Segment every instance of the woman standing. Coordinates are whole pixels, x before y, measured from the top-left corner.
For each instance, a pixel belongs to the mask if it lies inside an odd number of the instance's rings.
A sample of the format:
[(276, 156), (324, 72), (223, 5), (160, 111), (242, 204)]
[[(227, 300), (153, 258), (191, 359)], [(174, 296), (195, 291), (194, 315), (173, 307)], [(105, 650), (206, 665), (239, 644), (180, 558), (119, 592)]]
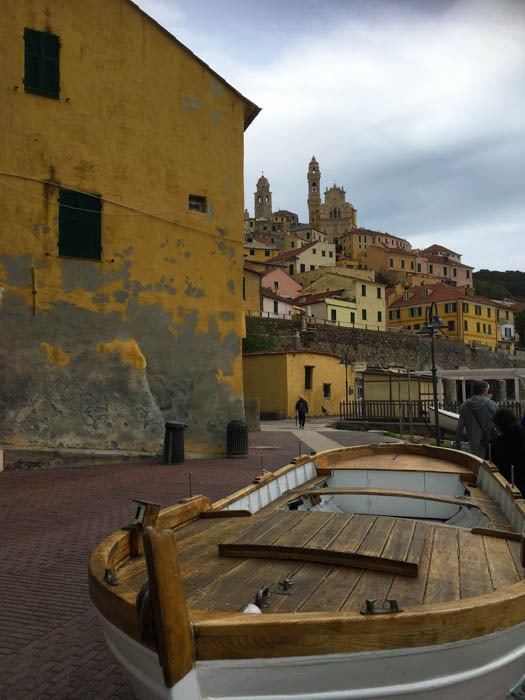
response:
[(513, 412), (508, 409), (502, 408), (497, 410), (493, 417), (493, 421), (497, 436), (489, 444), (489, 458), (498, 468), (501, 474), (511, 483), (512, 477), (512, 467), (514, 467), (514, 483), (525, 496), (525, 431), (519, 424)]

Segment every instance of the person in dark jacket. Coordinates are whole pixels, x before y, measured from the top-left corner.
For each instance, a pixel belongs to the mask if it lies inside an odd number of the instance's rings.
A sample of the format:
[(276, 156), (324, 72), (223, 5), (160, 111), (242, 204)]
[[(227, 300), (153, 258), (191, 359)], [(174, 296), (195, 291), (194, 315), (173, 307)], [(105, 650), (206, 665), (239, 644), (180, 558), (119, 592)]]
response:
[(304, 428), (306, 415), (308, 412), (308, 404), (302, 395), (301, 395), (297, 401), (295, 407), (296, 415), (298, 416), (299, 424), (300, 428)]
[(492, 417), (498, 409), (497, 404), (488, 397), (489, 386), (487, 382), (482, 380), (475, 380), (472, 385), (472, 396), (461, 405), (457, 425), (455, 447), (460, 450), (463, 431), (465, 430), (471, 453), (482, 458), (486, 457), (487, 446), (492, 436), (493, 422)]
[[(494, 413), (493, 420), (497, 436), (489, 443), (489, 458), (498, 468), (500, 472), (509, 482), (513, 481), (520, 491), (525, 495), (525, 431), (519, 424), (513, 412), (508, 409), (502, 408)], [(511, 473), (514, 466), (514, 475)]]

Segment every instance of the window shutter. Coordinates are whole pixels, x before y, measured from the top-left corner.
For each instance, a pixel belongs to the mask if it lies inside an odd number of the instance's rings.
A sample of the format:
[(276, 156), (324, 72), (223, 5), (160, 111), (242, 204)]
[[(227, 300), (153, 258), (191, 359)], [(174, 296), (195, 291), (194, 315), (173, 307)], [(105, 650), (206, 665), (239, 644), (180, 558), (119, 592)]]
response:
[(99, 260), (101, 256), (101, 221), (102, 201), (100, 197), (85, 194), (69, 190), (61, 190), (59, 197), (59, 256), (86, 258)]
[(24, 79), (25, 91), (32, 93), (55, 98), (59, 98), (59, 53), (60, 45), (59, 36), (26, 28), (24, 32), (25, 50), (25, 72)]

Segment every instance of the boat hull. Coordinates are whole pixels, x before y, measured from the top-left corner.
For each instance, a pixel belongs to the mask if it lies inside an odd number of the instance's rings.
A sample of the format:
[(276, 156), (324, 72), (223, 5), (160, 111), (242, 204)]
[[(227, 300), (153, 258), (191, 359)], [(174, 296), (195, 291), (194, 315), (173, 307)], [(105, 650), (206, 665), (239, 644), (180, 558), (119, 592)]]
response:
[(519, 684), (525, 673), (525, 623), (500, 632), (458, 643), (350, 654), (332, 654), (319, 656), (240, 660), (220, 660), (197, 662), (194, 669), (173, 687), (166, 688), (156, 654), (124, 634), (102, 617), (104, 633), (108, 645), (125, 670), (139, 700), (234, 700), (353, 700), (403, 698), (422, 700), (442, 698), (448, 700), (504, 700), (510, 689)]

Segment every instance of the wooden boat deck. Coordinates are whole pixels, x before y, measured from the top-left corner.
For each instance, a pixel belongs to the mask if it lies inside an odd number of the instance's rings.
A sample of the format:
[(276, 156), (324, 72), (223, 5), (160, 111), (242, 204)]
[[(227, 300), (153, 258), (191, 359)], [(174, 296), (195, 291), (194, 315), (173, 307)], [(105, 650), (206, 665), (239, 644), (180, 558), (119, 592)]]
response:
[[(523, 577), (519, 541), (474, 534), (462, 528), (382, 516), (354, 515), (280, 510), (266, 515), (263, 511), (249, 518), (217, 521), (211, 531), (198, 521), (185, 528), (184, 537), (179, 542), (180, 561), (189, 608), (232, 612), (255, 600), (258, 592), (267, 588), (270, 592), (268, 603), (263, 612), (310, 612), (361, 611), (367, 599), (377, 599), (377, 606), (384, 607), (386, 600), (395, 599), (403, 606), (452, 601), (483, 594), (517, 582)], [(371, 564), (383, 561), (392, 571), (380, 571), (340, 563), (326, 564), (308, 560), (309, 550), (361, 555), (370, 559)], [(286, 559), (285, 549), (277, 550), (275, 559), (249, 556), (220, 556), (219, 544), (237, 544), (249, 551), (249, 545), (264, 545), (266, 556), (272, 557), (272, 547), (304, 549), (303, 561)], [(417, 576), (406, 575), (393, 561), (417, 564)], [(292, 580), (291, 593), (285, 596), (279, 583), (285, 579)]]
[[(234, 612), (255, 601), (260, 592), (269, 592), (262, 613), (324, 612), (360, 612), (368, 600), (376, 600), (377, 607), (384, 607), (393, 598), (403, 607), (456, 601), (487, 593), (515, 583), (524, 577), (519, 538), (512, 536), (511, 527), (497, 505), (478, 488), (465, 482), (470, 495), (468, 505), (480, 507), (501, 537), (476, 533), (464, 528), (396, 517), (286, 510), (282, 506), (298, 494), (318, 494), (325, 477), (319, 477), (287, 493), (254, 515), (244, 515), (235, 511), (203, 512), (200, 517), (175, 530), (185, 594), (190, 610)], [(442, 460), (426, 460), (423, 466), (417, 456), (403, 455), (402, 465), (392, 454), (373, 458), (373, 469), (435, 470), (457, 473), (460, 478), (472, 480), (472, 473), (460, 465), (444, 464)], [(119, 581), (135, 593), (145, 578), (143, 556), (127, 562), (119, 571)], [(371, 469), (364, 458), (353, 469)], [(282, 591), (284, 579), (291, 581), (290, 590)], [(360, 490), (339, 488), (339, 492)], [(341, 462), (335, 468), (346, 468)], [(211, 523), (209, 516), (217, 515)]]

